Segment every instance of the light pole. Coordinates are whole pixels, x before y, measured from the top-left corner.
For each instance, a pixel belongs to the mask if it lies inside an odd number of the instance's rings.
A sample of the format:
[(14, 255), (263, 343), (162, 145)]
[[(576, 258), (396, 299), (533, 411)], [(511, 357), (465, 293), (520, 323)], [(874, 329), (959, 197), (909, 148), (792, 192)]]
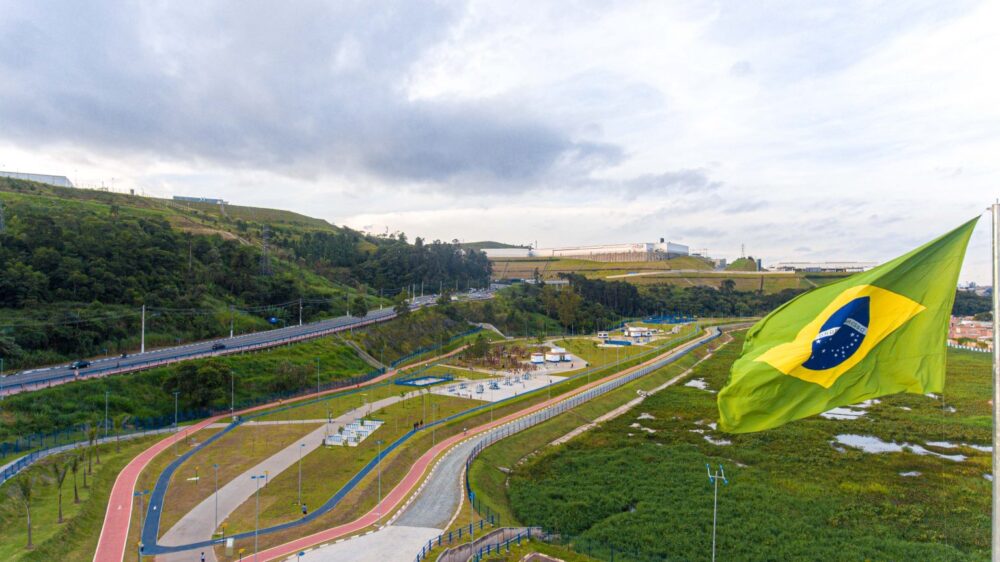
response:
[(432, 414), (433, 418), (432, 423), (432, 448), (436, 443), (436, 425), (438, 404), (434, 403), (432, 405)]
[(384, 441), (380, 439), (376, 441), (378, 449), (377, 458), (378, 480), (378, 495), (377, 516), (377, 520), (380, 521), (381, 519), (381, 447)]
[[(174, 423), (175, 433), (179, 432), (178, 418), (178, 401), (179, 391), (175, 391), (173, 392), (175, 399), (175, 425)], [(177, 438), (175, 436), (175, 452), (178, 457), (179, 455), (179, 447)]]
[(235, 388), (234, 384), (235, 372), (231, 370), (231, 421), (235, 421), (234, 404), (234, 388)]
[(105, 421), (104, 425), (105, 431), (105, 438), (107, 439), (109, 430), (108, 425), (108, 411), (109, 395), (110, 391), (106, 390), (105, 393)]
[(728, 480), (726, 479), (722, 465), (718, 465), (718, 469), (713, 473), (710, 465), (706, 462), (706, 467), (709, 480), (714, 486), (713, 524), (712, 531), (712, 561), (715, 562), (716, 544), (717, 505), (718, 501), (718, 483), (721, 478), (724, 484), (728, 484)]
[(141, 539), (142, 530), (144, 526), (143, 496), (150, 494), (150, 490), (145, 490), (140, 492), (134, 492), (133, 496), (139, 498), (140, 529), (140, 539), (138, 547), (138, 560), (141, 562), (142, 558), (143, 545)]
[(262, 475), (252, 475), (251, 477), (256, 483), (255, 495), (256, 499), (255, 512), (254, 547), (254, 561), (257, 562), (258, 542), (259, 520), (259, 498), (260, 480), (266, 477), (266, 474)]
[(302, 451), (305, 446), (304, 442), (300, 444), (298, 462), (298, 502), (300, 509), (302, 505), (302, 467), (301, 463), (302, 457)]
[(219, 466), (217, 463), (213, 465), (215, 476), (215, 524), (213, 528), (213, 531), (218, 528), (218, 470)]

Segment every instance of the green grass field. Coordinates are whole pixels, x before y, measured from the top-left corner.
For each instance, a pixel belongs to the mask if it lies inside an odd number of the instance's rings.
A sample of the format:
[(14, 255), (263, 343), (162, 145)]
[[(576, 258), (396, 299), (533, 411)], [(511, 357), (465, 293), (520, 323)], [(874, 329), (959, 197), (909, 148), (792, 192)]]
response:
[[(723, 436), (708, 425), (717, 418), (714, 393), (677, 384), (650, 398), (633, 411), (562, 446), (548, 449), (517, 466), (508, 483), (495, 466), (509, 466), (525, 449), (548, 442), (528, 433), (500, 443), (509, 450), (487, 451), (474, 467), (474, 482), (495, 497), (506, 497), (517, 521), (557, 529), (580, 552), (592, 552), (606, 560), (612, 546), (621, 560), (704, 559), (711, 540), (712, 492), (705, 473), (705, 462), (725, 465), (730, 484), (720, 489), (718, 543), (720, 558), (742, 560), (981, 560), (989, 558), (990, 484), (984, 477), (991, 467), (989, 454), (966, 446), (952, 448), (928, 443), (984, 444), (990, 442), (989, 358), (986, 354), (950, 351), (946, 400), (917, 395), (886, 396), (858, 420), (831, 420), (814, 417), (761, 433)], [(838, 434), (855, 434), (923, 446), (936, 453), (966, 455), (964, 462), (910, 452), (874, 454), (832, 444)], [(738, 340), (698, 367), (690, 378), (704, 380), (710, 390), (720, 389), (741, 346)], [(730, 442), (719, 446), (706, 440), (705, 435)], [(535, 440), (518, 450), (515, 440)]]
[(64, 523), (58, 524), (58, 496), (56, 482), (50, 468), (53, 464), (65, 465), (73, 453), (60, 454), (43, 460), (22, 472), (17, 478), (31, 478), (35, 484), (31, 511), (34, 548), (30, 551), (25, 548), (27, 533), (24, 507), (16, 497), (14, 481), (7, 481), (0, 490), (0, 560), (46, 561), (57, 560), (67, 562), (92, 560), (112, 484), (118, 473), (135, 455), (159, 438), (154, 436), (122, 441), (120, 452), (116, 453), (114, 444), (102, 445), (101, 450), (101, 465), (93, 464), (93, 474), (88, 477), (88, 489), (82, 486), (86, 461), (82, 463), (76, 479), (81, 502), (74, 504), (73, 475), (68, 471), (63, 484), (62, 495)]

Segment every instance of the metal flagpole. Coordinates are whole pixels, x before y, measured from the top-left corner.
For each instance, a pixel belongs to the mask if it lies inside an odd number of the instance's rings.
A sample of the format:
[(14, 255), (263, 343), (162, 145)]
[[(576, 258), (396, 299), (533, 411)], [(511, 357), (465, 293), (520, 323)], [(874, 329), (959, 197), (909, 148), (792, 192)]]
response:
[(1000, 472), (998, 468), (1000, 457), (998, 450), (1000, 443), (1000, 400), (1000, 289), (1000, 231), (1000, 200), (992, 205), (992, 261), (993, 283), (992, 291), (993, 309), (993, 439), (992, 466), (993, 470), (992, 499), (992, 562), (1000, 562), (1000, 478)]

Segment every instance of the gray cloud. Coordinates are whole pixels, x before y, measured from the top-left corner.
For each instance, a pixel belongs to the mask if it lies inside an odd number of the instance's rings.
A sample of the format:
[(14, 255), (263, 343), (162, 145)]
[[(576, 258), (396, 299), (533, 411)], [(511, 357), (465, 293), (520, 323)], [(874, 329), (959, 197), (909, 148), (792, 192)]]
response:
[(0, 137), (25, 147), (67, 142), (121, 156), (144, 154), (247, 168), (260, 168), (299, 177), (313, 177), (329, 173), (360, 173), (443, 186), (452, 190), (472, 190), (484, 183), (492, 186), (535, 181), (558, 168), (588, 171), (621, 162), (622, 150), (616, 146), (572, 137), (568, 131), (519, 107), (516, 100), (491, 100), (478, 103), (410, 100), (405, 90), (407, 76), (423, 54), (443, 40), (462, 14), (454, 5), (386, 1), (371, 3), (335, 3), (299, 2), (292, 11), (261, 2), (217, 2), (202, 6), (167, 3), (0, 3), (0, 70), (5, 77), (0, 88)]

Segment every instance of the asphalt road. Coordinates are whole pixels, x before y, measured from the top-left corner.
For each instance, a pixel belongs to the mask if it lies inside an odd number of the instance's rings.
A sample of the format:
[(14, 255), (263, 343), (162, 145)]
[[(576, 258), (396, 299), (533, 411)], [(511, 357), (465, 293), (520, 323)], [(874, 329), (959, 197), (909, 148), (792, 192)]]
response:
[[(363, 318), (344, 316), (301, 325), (292, 326), (259, 332), (171, 347), (120, 357), (93, 359), (86, 368), (74, 369), (66, 365), (22, 371), (0, 379), (0, 395), (8, 395), (80, 379), (141, 370), (161, 365), (194, 358), (235, 353), (274, 346), (295, 341), (299, 341), (387, 320), (396, 316), (391, 308), (371, 311)], [(436, 295), (414, 297), (410, 304), (412, 309), (435, 304)], [(489, 298), (489, 293), (478, 293), (468, 298)], [(223, 349), (212, 350), (216, 344), (225, 345)]]

